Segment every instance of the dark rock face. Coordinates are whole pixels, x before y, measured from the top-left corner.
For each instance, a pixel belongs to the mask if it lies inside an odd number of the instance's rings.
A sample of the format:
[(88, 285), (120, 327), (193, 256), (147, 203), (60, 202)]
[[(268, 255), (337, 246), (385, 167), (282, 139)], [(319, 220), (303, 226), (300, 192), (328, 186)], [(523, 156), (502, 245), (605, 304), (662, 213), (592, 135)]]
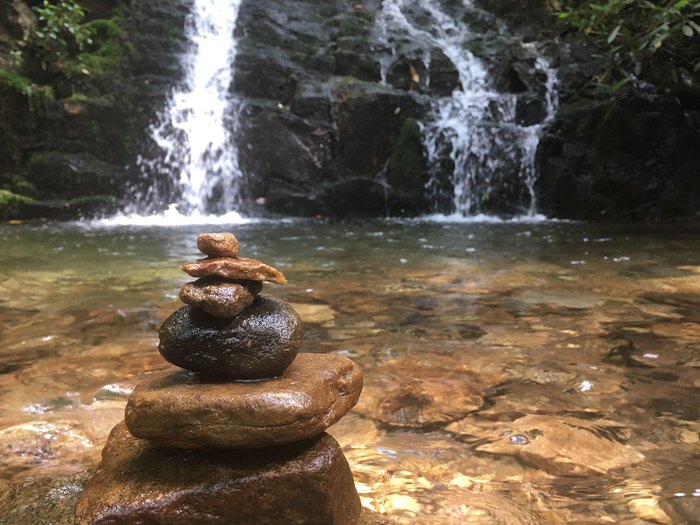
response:
[[(410, 92), (407, 85), (401, 88), (381, 85), (379, 61), (374, 50), (374, 19), (378, 6), (376, 2), (349, 2), (338, 0), (320, 5), (308, 0), (290, 2), (244, 2), (241, 7), (237, 31), (240, 39), (233, 90), (242, 100), (240, 143), (240, 162), (244, 172), (250, 175), (244, 189), (247, 199), (263, 201), (266, 211), (283, 214), (340, 216), (349, 215), (380, 216), (388, 213), (409, 215), (427, 210), (423, 189), (428, 172), (411, 166), (406, 180), (387, 180), (384, 175), (388, 161), (399, 154), (420, 166), (423, 159), (422, 145), (400, 140), (405, 123), (422, 115), (427, 107), (427, 101)], [(401, 149), (412, 148), (410, 156)]]
[(280, 300), (264, 296), (257, 296), (251, 306), (235, 318), (230, 320), (217, 318), (189, 306), (182, 307), (172, 314), (161, 326), (159, 350), (162, 356), (171, 363), (186, 369), (214, 376), (242, 379), (252, 379), (273, 377), (282, 373), (291, 363), (297, 354), (302, 342), (303, 330), (300, 318), (288, 304)]
[[(140, 2), (90, 2), (88, 20), (101, 19), (95, 42), (95, 54), (104, 70), (91, 72), (83, 77), (70, 77), (58, 72), (45, 71), (31, 60), (31, 46), (23, 47), (17, 43), (26, 38), (30, 27), (37, 20), (29, 6), (37, 2), (4, 2), (0, 10), (0, 67), (7, 66), (4, 51), (22, 47), (26, 65), (19, 75), (19, 85), (13, 72), (0, 71), (0, 188), (23, 197), (22, 205), (0, 203), (0, 218), (72, 218), (116, 211), (127, 199), (127, 187), (138, 188), (140, 174), (133, 166), (137, 156), (148, 141), (148, 124), (163, 105), (169, 88), (182, 77), (182, 68), (179, 57), (186, 46), (183, 29), (191, 0)], [(163, 183), (155, 178), (149, 184)]]
[(299, 441), (318, 435), (345, 415), (356, 404), (362, 389), (362, 375), (360, 369), (349, 359), (335, 355), (301, 353), (279, 378), (256, 381), (244, 381), (207, 379), (196, 373), (183, 371), (161, 373), (138, 385), (129, 399), (126, 411), (126, 424), (133, 435), (156, 443), (181, 448), (257, 449)]
[(76, 505), (76, 525), (131, 525), (139, 523), (161, 525), (265, 525), (281, 523), (292, 525), (353, 525), (360, 514), (360, 503), (349, 467), (340, 447), (330, 435), (324, 434), (312, 439), (269, 449), (264, 454), (230, 451), (188, 451), (157, 446), (132, 436), (122, 422), (114, 428), (103, 452), (103, 460)]
[(631, 92), (612, 107), (604, 103), (583, 100), (562, 109), (548, 133), (540, 143), (538, 154), (540, 173), (536, 186), (540, 211), (554, 217), (584, 220), (633, 221), (660, 221), (698, 219), (700, 215), (697, 205), (700, 200), (700, 179), (697, 175), (700, 164), (700, 128), (693, 122), (691, 110), (676, 97), (669, 94)]

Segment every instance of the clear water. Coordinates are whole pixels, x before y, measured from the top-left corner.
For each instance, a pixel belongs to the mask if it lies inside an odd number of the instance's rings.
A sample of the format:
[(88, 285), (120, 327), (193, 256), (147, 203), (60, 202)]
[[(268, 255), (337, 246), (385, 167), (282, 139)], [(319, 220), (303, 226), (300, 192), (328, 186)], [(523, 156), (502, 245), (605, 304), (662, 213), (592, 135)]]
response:
[[(699, 226), (635, 227), (553, 223), (485, 223), (377, 222), (336, 224), (291, 222), (236, 225), (244, 255), (258, 257), (286, 272), (289, 286), (266, 285), (265, 292), (293, 302), (306, 324), (304, 351), (348, 354), (364, 369), (365, 387), (360, 404), (330, 431), (344, 447), (365, 507), (385, 516), (390, 523), (432, 524), (491, 523), (697, 523), (699, 505), (700, 271)], [(88, 471), (95, 466), (110, 428), (121, 419), (128, 392), (150, 372), (166, 366), (156, 351), (158, 325), (179, 305), (175, 295), (186, 278), (178, 266), (196, 256), (195, 237), (205, 226), (168, 228), (1, 225), (0, 230), (2, 279), (0, 290), (0, 494), (22, 480)]]
[(223, 3), (218, 0), (194, 0), (191, 13), (188, 17), (185, 32), (190, 44), (188, 52), (182, 58), (186, 74), (181, 86), (173, 90), (166, 106), (151, 129), (151, 136), (157, 147), (155, 152), (139, 158), (137, 162), (147, 180), (160, 182), (148, 185), (148, 189), (135, 197), (135, 203), (130, 213), (146, 213), (161, 212), (168, 206), (171, 214), (177, 212), (184, 215), (216, 213), (221, 214), (234, 210), (237, 203), (238, 183), (241, 176), (234, 137), (237, 121), (237, 105), (229, 94), (236, 54), (237, 42), (234, 35), (240, 4), (239, 0)]

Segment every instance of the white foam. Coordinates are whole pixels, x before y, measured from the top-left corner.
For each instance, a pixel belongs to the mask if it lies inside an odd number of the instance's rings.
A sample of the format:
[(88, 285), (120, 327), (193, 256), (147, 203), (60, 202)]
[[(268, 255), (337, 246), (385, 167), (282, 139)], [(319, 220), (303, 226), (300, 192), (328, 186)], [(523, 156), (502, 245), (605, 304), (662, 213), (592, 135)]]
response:
[(165, 212), (148, 215), (128, 214), (118, 214), (112, 217), (100, 219), (90, 222), (88, 226), (97, 227), (108, 227), (125, 226), (148, 227), (152, 226), (163, 227), (175, 227), (193, 225), (239, 225), (260, 222), (262, 220), (245, 217), (239, 213), (234, 211), (221, 215), (214, 215), (202, 214), (198, 211), (195, 211), (190, 214), (183, 214), (177, 210), (176, 205), (171, 205)]
[(419, 217), (413, 220), (418, 221), (454, 224), (472, 224), (476, 223), (489, 224), (509, 224), (511, 223), (524, 224), (562, 222), (564, 221), (553, 219), (541, 214), (530, 214), (522, 215), (506, 218), (486, 214), (466, 215), (459, 213), (451, 214), (432, 214)]

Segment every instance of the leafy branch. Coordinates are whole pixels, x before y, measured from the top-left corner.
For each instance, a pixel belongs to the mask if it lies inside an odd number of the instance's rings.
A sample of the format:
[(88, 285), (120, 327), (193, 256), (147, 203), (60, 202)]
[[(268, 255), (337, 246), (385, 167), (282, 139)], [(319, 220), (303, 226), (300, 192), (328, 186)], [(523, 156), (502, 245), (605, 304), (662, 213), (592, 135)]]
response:
[(604, 71), (597, 80), (600, 86), (614, 94), (630, 81), (640, 79), (663, 85), (668, 85), (681, 83), (697, 87), (700, 70), (700, 0), (615, 0), (584, 2), (572, 0), (553, 0), (552, 3), (559, 19), (565, 24), (589, 38), (603, 51)]

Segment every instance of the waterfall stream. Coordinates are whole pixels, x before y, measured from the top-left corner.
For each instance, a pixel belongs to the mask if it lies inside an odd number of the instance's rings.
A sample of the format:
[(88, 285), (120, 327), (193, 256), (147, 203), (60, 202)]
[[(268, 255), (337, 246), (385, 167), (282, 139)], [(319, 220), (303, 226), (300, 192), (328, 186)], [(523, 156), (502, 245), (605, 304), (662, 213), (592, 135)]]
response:
[[(534, 188), (536, 178), (535, 153), (542, 131), (554, 116), (558, 105), (555, 71), (533, 43), (519, 43), (521, 55), (530, 59), (534, 75), (542, 75), (544, 108), (542, 117), (536, 122), (520, 122), (516, 113), (519, 94), (504, 92), (496, 87), (486, 64), (470, 49), (484, 47), (484, 37), (466, 22), (472, 18), (484, 25), (485, 18), (490, 31), (496, 35), (505, 33), (505, 25), (474, 6), (470, 0), (461, 0), (458, 12), (448, 12), (445, 2), (438, 0), (385, 0), (377, 21), (379, 36), (390, 52), (380, 59), (382, 79), (386, 83), (388, 67), (407, 51), (414, 54), (416, 49), (422, 50), (424, 70), (430, 71), (431, 50), (439, 50), (451, 61), (459, 75), (459, 85), (447, 96), (432, 96), (430, 114), (422, 123), (424, 146), (432, 175), (426, 189), (437, 203), (444, 185), (445, 165), (451, 170), (450, 185), (453, 189), (451, 212), (465, 217), (492, 212), (504, 203), (520, 200), (519, 214), (533, 216), (536, 212), (536, 199)], [(430, 82), (428, 77), (423, 83), (428, 87)]]
[(229, 95), (229, 89), (234, 73), (232, 69), (236, 54), (236, 41), (233, 37), (241, 0), (232, 0), (223, 6), (220, 0), (194, 0), (191, 12), (186, 21), (186, 35), (190, 44), (188, 53), (182, 58), (186, 74), (183, 83), (172, 91), (167, 104), (149, 133), (161, 151), (161, 155), (151, 158), (140, 157), (137, 162), (145, 176), (163, 182), (150, 187), (146, 195), (140, 195), (139, 212), (154, 212), (165, 203), (169, 204), (170, 211), (185, 215), (226, 214), (234, 210), (237, 204), (237, 188), (241, 176), (232, 132), (236, 126), (236, 105)]

